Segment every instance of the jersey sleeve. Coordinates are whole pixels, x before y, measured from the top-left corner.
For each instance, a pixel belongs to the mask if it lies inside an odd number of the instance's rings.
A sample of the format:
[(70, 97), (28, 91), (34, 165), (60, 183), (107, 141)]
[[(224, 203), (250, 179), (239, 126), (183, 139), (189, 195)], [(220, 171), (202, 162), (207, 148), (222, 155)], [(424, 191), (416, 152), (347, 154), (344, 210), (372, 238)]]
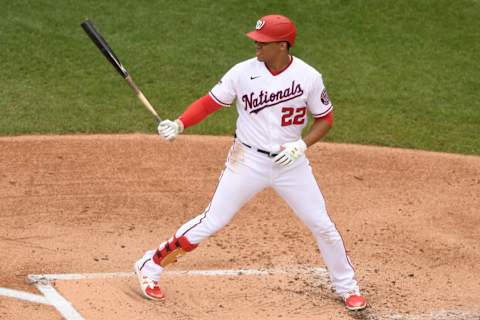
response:
[(235, 82), (236, 68), (234, 67), (228, 71), (214, 87), (210, 90), (209, 94), (212, 99), (219, 104), (225, 107), (230, 106), (235, 101), (236, 95), (234, 84)]
[(307, 105), (311, 113), (314, 118), (320, 118), (325, 116), (333, 110), (333, 105), (329, 98), (325, 87), (323, 81), (321, 74), (316, 74), (309, 92), (307, 99)]

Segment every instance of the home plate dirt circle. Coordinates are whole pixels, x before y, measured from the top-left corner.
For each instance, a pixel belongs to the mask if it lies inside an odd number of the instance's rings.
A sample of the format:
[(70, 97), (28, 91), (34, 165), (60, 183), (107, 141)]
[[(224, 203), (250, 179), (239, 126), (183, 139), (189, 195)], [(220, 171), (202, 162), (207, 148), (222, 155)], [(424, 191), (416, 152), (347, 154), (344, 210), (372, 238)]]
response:
[[(170, 236), (178, 226), (203, 210), (208, 204), (223, 166), (232, 137), (183, 136), (173, 143), (162, 142), (156, 135), (124, 135), (23, 136), (0, 138), (0, 280), (0, 319), (7, 319), (51, 319), (67, 318), (52, 301), (65, 300), (61, 306), (70, 305), (81, 319), (131, 319), (140, 318), (175, 319), (388, 319), (422, 320), (480, 319), (480, 281), (478, 274), (480, 253), (480, 157), (345, 144), (320, 143), (308, 150), (308, 156), (327, 203), (327, 208), (343, 237), (350, 256), (355, 265), (359, 283), (369, 302), (368, 310), (361, 312), (347, 312), (332, 292), (323, 262), (312, 237), (279, 196), (270, 189), (260, 193), (241, 210), (228, 226), (183, 258), (165, 273), (162, 283), (168, 298), (160, 303), (145, 300), (140, 295), (132, 269), (133, 262), (147, 249), (151, 249)], [(44, 276), (44, 280), (31, 275)]]

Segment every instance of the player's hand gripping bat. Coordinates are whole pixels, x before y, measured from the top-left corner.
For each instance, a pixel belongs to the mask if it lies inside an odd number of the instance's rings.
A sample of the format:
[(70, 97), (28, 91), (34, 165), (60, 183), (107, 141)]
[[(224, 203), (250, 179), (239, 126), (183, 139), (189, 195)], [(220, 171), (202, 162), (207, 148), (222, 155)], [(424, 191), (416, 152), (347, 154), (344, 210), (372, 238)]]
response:
[(160, 122), (163, 121), (147, 99), (139, 88), (132, 79), (125, 67), (121, 63), (108, 44), (101, 35), (95, 28), (92, 22), (88, 19), (81, 23), (81, 26), (86, 33), (116, 70), (127, 82), (137, 95), (138, 97), (149, 112)]

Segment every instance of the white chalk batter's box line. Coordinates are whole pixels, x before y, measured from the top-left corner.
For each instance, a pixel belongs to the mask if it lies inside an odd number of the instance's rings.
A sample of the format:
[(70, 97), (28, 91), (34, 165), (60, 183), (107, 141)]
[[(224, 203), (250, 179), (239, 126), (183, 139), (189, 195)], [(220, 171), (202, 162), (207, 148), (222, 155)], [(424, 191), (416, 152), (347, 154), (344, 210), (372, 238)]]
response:
[[(5, 296), (25, 301), (53, 306), (66, 320), (82, 320), (84, 319), (71, 303), (66, 299), (54, 288), (54, 281), (73, 281), (95, 279), (122, 278), (135, 276), (133, 272), (116, 272), (114, 273), (88, 273), (54, 274), (28, 275), (28, 281), (36, 286), (43, 295), (34, 294), (27, 292), (5, 288), (0, 288), (0, 296)], [(305, 268), (245, 269), (221, 269), (199, 270), (177, 271), (168, 271), (163, 274), (162, 277), (179, 276), (256, 276), (264, 276), (280, 274), (287, 274), (312, 273), (320, 277), (322, 282), (327, 281), (328, 277), (328, 271), (324, 268), (311, 268), (305, 267)]]
[[(62, 296), (54, 287), (54, 281), (61, 281), (118, 278), (131, 277), (135, 276), (133, 272), (116, 272), (114, 273), (85, 273), (29, 275), (28, 279), (30, 283), (34, 284), (43, 295), (32, 294), (32, 293), (0, 287), (0, 296), (4, 296), (35, 303), (53, 306), (66, 320), (85, 320), (71, 303)], [(324, 284), (330, 285), (327, 269), (319, 267), (305, 267), (303, 268), (245, 269), (219, 269), (203, 270), (171, 271), (165, 272), (164, 277), (175, 276), (264, 276), (283, 274), (311, 274), (317, 276), (320, 282)], [(409, 315), (394, 314), (378, 316), (371, 313), (362, 318), (366, 320), (377, 320), (381, 319), (390, 320), (451, 320), (455, 319), (474, 320), (480, 320), (480, 314), (458, 311), (441, 311), (429, 314)]]

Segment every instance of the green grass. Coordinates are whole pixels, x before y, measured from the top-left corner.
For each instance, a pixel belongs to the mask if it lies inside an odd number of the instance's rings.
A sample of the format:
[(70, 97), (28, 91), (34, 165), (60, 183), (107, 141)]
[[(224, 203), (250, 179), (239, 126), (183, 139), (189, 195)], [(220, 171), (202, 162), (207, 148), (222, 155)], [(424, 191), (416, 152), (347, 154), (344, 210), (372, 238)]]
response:
[[(417, 0), (393, 1), (248, 1), (135, 1), (125, 3), (120, 1), (46, 1), (4, 1), (0, 15), (0, 69), (3, 75), (0, 88), (0, 135), (52, 133), (156, 132), (156, 124), (127, 85), (101, 55), (83, 32), (79, 25), (86, 17), (90, 18), (108, 41), (145, 94), (163, 118), (175, 118), (192, 101), (207, 92), (233, 64), (253, 56), (255, 47), (243, 33), (252, 29), (259, 16), (273, 12), (289, 15), (298, 26), (297, 46), (291, 52), (320, 70), (335, 106), (335, 127), (327, 137), (327, 141), (382, 145), (480, 155), (480, 1)], [(198, 126), (188, 129), (188, 133), (203, 134), (233, 134), (236, 114), (234, 108), (220, 111)]]

